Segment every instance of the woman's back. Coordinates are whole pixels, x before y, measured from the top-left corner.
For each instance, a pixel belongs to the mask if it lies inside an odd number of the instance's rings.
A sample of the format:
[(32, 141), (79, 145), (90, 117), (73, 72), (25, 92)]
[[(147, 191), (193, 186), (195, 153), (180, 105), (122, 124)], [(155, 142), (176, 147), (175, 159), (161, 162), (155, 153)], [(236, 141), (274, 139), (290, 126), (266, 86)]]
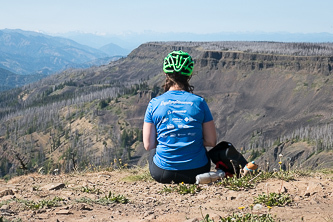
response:
[(196, 168), (205, 165), (208, 160), (205, 154), (206, 151), (203, 142), (202, 123), (213, 120), (207, 105), (203, 98), (185, 91), (168, 91), (157, 98), (152, 99), (148, 106), (145, 122), (153, 123), (156, 127), (158, 137), (157, 138), (158, 143), (154, 162), (160, 167), (170, 170), (183, 170)]

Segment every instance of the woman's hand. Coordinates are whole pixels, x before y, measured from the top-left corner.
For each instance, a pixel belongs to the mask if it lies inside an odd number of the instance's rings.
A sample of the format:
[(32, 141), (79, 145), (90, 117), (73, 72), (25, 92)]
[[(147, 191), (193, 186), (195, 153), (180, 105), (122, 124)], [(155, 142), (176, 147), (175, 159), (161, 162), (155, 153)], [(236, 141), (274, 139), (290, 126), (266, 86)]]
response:
[(144, 122), (143, 127), (143, 140), (144, 148), (149, 151), (150, 150), (156, 148), (157, 144), (156, 137), (156, 128), (154, 124), (150, 123)]

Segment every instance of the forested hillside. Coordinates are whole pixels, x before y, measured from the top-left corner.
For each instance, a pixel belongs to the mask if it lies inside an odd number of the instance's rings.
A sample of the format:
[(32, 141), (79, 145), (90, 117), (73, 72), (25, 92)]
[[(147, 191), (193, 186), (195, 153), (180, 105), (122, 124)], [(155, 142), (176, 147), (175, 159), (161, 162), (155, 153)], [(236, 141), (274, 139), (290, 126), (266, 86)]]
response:
[(46, 76), (42, 74), (26, 75), (19, 75), (11, 72), (5, 69), (0, 68), (0, 83), (1, 81), (0, 87), (0, 91), (5, 91), (13, 88), (22, 86), (29, 83), (35, 82), (45, 77)]
[(256, 42), (151, 42), (140, 46), (124, 58), (99, 67), (67, 70), (23, 87), (1, 93), (0, 98), (0, 116), (1, 120), (0, 137), (0, 164), (1, 176), (20, 174), (29, 171), (40, 171), (48, 173), (57, 169), (63, 172), (69, 172), (76, 169), (81, 170), (92, 167), (118, 167), (120, 163), (145, 164), (145, 153), (143, 149), (141, 128), (146, 107), (150, 99), (162, 92), (161, 87), (164, 76), (162, 69), (163, 58), (172, 50), (181, 50), (189, 52), (195, 59), (195, 70), (191, 82), (195, 87), (194, 92), (204, 97), (211, 108), (218, 131), (219, 140), (231, 141), (249, 159), (255, 159), (261, 164), (269, 162), (271, 168), (278, 166), (278, 155), (281, 151), (291, 167), (331, 167), (333, 143), (332, 138), (332, 86), (333, 44)]

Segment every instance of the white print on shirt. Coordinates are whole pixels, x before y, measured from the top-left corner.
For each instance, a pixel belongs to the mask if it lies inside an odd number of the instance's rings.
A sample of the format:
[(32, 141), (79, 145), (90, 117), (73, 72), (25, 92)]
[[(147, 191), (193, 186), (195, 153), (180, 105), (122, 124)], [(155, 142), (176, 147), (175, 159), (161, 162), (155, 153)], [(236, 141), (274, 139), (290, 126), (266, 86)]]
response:
[(178, 128), (182, 128), (187, 129), (185, 128), (190, 128), (190, 126), (181, 124), (180, 125), (179, 123)]
[(172, 118), (172, 121), (175, 122), (182, 122), (184, 120), (180, 118)]
[(180, 134), (179, 132), (178, 137), (185, 136), (187, 135), (185, 134)]
[(163, 118), (162, 123), (164, 123), (168, 121), (170, 119), (168, 118)]
[(167, 129), (174, 129), (176, 127), (172, 124), (168, 124), (167, 127)]
[(188, 111), (184, 110), (179, 110), (181, 111), (172, 111), (172, 113), (186, 113)]
[(170, 136), (171, 137), (176, 137), (176, 134), (175, 133), (171, 133)]
[(191, 117), (187, 117), (184, 119), (186, 122), (191, 121), (197, 121)]
[(171, 115), (173, 113), (185, 113), (188, 111), (184, 110), (177, 111), (173, 110), (175, 111), (168, 110), (167, 113), (169, 115)]
[(195, 133), (188, 133), (189, 136), (195, 136), (197, 134)]
[(172, 104), (178, 104), (187, 105), (191, 105), (192, 107), (193, 103), (194, 102), (185, 102), (177, 100), (175, 101), (168, 100), (170, 101), (162, 101), (160, 105), (164, 106)]

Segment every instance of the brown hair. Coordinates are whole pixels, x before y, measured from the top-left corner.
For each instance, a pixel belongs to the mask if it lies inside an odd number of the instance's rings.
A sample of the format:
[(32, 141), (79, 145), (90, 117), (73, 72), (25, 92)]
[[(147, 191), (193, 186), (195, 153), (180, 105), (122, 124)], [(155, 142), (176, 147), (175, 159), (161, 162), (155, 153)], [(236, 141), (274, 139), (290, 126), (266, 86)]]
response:
[(189, 80), (191, 79), (191, 76), (188, 76), (177, 73), (169, 73), (171, 74), (166, 74), (166, 78), (164, 86), (163, 84), (164, 90), (165, 92), (169, 90), (171, 86), (177, 85), (183, 90), (187, 91), (188, 92), (193, 93), (194, 88), (195, 87), (189, 84)]

